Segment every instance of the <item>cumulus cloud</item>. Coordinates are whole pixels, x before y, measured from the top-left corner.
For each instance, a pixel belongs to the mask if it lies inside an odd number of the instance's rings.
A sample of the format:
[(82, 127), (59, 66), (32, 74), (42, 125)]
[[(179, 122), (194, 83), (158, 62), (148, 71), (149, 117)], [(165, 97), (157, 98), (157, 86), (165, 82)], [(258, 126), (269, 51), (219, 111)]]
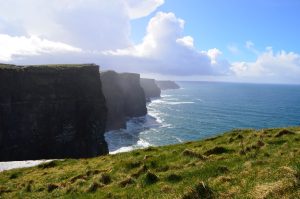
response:
[[(255, 44), (251, 41), (245, 42), (245, 48), (258, 56), (255, 62), (241, 62), (229, 63), (226, 59), (222, 59), (222, 52), (216, 48), (201, 50), (196, 48), (194, 38), (184, 34), (185, 21), (179, 18), (173, 13), (167, 13), (159, 12), (149, 21), (144, 38), (140, 44), (134, 44), (130, 39), (130, 20), (136, 19), (147, 16), (163, 4), (164, 0), (116, 0), (112, 1), (102, 0), (9, 0), (0, 0), (0, 61), (19, 64), (69, 63), (97, 63), (104, 69), (111, 69), (152, 74), (180, 76), (184, 78), (195, 76), (218, 76), (237, 77), (254, 81), (287, 82), (299, 82), (300, 69), (300, 55), (296, 53), (283, 51), (275, 52), (269, 47), (263, 53), (256, 49)], [(235, 46), (227, 46), (232, 53), (240, 53), (239, 49)]]
[(164, 3), (164, 0), (128, 0), (124, 2), (126, 3), (130, 19), (136, 19), (147, 16), (154, 11), (160, 6)]
[(132, 0), (116, 0), (112, 1), (102, 0), (38, 0), (0, 0), (0, 33), (15, 36), (36, 36), (53, 41), (57, 41), (80, 47), (89, 50), (106, 50), (126, 47), (132, 43), (129, 38), (130, 34), (130, 18), (136, 19), (147, 15), (153, 11), (165, 1), (161, 0), (146, 0), (142, 1)]
[(232, 63), (231, 69), (235, 75), (239, 77), (251, 79), (255, 79), (262, 82), (296, 82), (300, 83), (300, 55), (296, 53), (292, 52), (288, 52), (284, 51), (274, 52), (271, 47), (267, 47), (265, 51), (257, 56), (256, 61), (252, 62), (240, 62)]
[(15, 37), (3, 34), (0, 34), (0, 60), (8, 62), (14, 60), (14, 58), (17, 58), (21, 56), (37, 56), (43, 54), (62, 53), (71, 53), (69, 52), (77, 53), (81, 52), (81, 49), (62, 43), (58, 42), (54, 42), (34, 36), (28, 37), (20, 36), (22, 37)]
[(124, 49), (120, 49), (113, 51), (107, 51), (103, 54), (112, 57), (112, 65), (119, 65), (121, 64), (126, 67), (135, 67), (137, 71), (156, 73), (176, 75), (192, 75), (196, 74), (209, 75), (216, 75), (224, 72), (224, 66), (221, 71), (218, 63), (228, 64), (219, 60), (219, 56), (222, 54), (221, 51), (215, 48), (207, 51), (199, 51), (194, 46), (194, 41), (193, 37), (183, 35), (185, 21), (176, 17), (174, 13), (168, 13), (158, 12), (150, 21), (147, 27), (147, 32), (142, 43)]

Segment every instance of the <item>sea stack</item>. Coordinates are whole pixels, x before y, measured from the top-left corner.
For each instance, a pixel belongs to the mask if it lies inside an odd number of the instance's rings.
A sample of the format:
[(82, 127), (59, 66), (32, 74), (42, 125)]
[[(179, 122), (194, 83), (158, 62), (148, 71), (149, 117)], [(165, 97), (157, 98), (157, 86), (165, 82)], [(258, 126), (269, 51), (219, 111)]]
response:
[(108, 110), (108, 115), (106, 129), (107, 131), (111, 130), (115, 130), (126, 127), (126, 122), (128, 118), (134, 117), (138, 117), (146, 115), (147, 113), (145, 94), (143, 89), (140, 85), (140, 75), (133, 73), (118, 73), (114, 71), (107, 71), (101, 73), (101, 79), (105, 98), (106, 98)]
[(102, 91), (98, 65), (93, 64), (79, 65), (58, 65), (24, 66), (6, 65), (0, 64), (0, 160), (3, 161), (37, 159), (81, 158), (93, 157), (99, 155), (108, 153), (108, 148), (104, 138), (105, 126), (107, 115), (107, 111), (105, 99)]

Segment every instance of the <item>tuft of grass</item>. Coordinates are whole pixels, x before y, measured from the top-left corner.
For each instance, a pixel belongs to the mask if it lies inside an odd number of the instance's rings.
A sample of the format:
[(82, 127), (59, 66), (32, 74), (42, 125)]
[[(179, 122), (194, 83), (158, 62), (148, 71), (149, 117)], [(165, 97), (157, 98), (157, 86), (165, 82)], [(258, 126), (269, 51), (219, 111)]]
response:
[(57, 164), (58, 166), (57, 161), (51, 161), (49, 162), (43, 163), (39, 165), (38, 164), (38, 168), (43, 169), (52, 168), (57, 166)]
[(15, 172), (11, 174), (10, 173), (9, 179), (15, 179), (19, 177), (22, 173), (20, 172)]
[(214, 196), (213, 192), (210, 187), (209, 187), (202, 181), (198, 183), (194, 187), (189, 189), (182, 197), (182, 199), (210, 199), (214, 198)]
[(205, 160), (208, 158), (206, 157), (201, 154), (188, 149), (186, 149), (181, 153), (185, 156), (187, 156), (195, 158), (199, 158), (201, 160)]
[(119, 186), (123, 188), (129, 185), (134, 183), (134, 180), (130, 177), (128, 178), (127, 178), (119, 182)]
[(100, 188), (104, 186), (96, 182), (92, 182), (87, 189), (86, 192), (96, 192), (98, 188)]
[(99, 181), (103, 184), (107, 185), (107, 184), (111, 183), (111, 179), (110, 175), (106, 173), (102, 173), (100, 176), (100, 177)]
[(159, 180), (158, 176), (153, 173), (149, 171), (148, 171), (144, 177), (143, 181), (144, 185), (150, 185), (155, 183), (159, 181)]
[(167, 181), (172, 183), (176, 183), (182, 180), (182, 177), (179, 175), (175, 174), (171, 174), (167, 176), (166, 179)]

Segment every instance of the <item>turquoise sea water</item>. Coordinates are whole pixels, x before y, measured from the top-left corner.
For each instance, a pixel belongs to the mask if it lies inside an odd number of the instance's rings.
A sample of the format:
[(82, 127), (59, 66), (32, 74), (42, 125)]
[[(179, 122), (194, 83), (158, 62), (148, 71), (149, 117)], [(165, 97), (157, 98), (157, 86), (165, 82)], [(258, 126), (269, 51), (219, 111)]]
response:
[(106, 133), (106, 139), (109, 145), (110, 152), (120, 152), (150, 146), (155, 146), (171, 144), (189, 141), (213, 136), (235, 128), (257, 128), (279, 127), (300, 125), (300, 85), (273, 85), (251, 84), (227, 83), (203, 82), (177, 82), (181, 87), (181, 89), (163, 91), (161, 98), (153, 100), (148, 106), (148, 115), (144, 117), (131, 119), (127, 124), (127, 129), (123, 129), (116, 131)]

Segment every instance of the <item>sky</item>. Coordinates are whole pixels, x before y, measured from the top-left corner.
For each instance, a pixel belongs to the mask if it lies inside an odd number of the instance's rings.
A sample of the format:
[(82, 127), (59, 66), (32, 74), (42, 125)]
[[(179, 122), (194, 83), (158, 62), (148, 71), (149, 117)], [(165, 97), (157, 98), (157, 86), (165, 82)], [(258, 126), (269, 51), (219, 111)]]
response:
[(22, 64), (95, 63), (100, 65), (101, 70), (115, 70), (121, 72), (135, 72), (147, 77), (159, 79), (224, 81), (237, 82), (268, 83), (300, 84), (300, 0), (228, 0), (224, 1), (216, 0), (205, 1), (201, 0), (59, 0), (0, 0), (0, 63)]

